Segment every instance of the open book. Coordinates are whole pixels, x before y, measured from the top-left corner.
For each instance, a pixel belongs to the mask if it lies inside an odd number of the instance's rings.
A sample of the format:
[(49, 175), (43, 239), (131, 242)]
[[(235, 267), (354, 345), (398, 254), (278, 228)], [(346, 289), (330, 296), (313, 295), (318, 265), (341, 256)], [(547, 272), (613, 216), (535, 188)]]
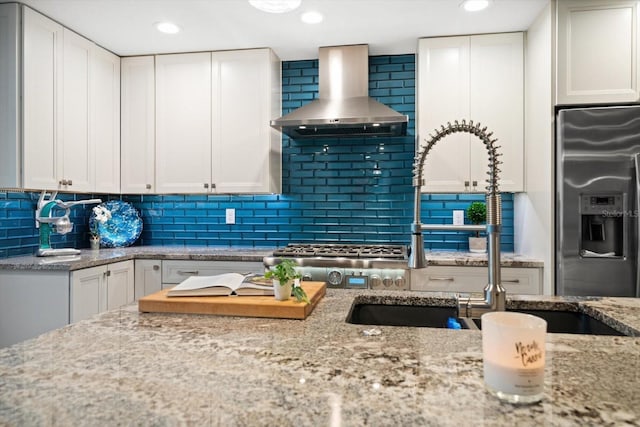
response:
[(256, 274), (243, 275), (238, 273), (227, 273), (213, 276), (191, 276), (167, 292), (167, 297), (184, 296), (214, 296), (245, 295), (274, 295), (272, 281), (260, 275)]

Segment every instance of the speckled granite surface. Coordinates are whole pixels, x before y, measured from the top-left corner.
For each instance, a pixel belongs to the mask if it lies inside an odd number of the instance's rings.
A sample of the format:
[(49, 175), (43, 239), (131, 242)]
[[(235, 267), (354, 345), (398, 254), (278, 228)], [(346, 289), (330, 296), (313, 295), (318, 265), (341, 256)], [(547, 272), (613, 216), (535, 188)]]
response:
[[(345, 319), (354, 299), (392, 301), (401, 298), (412, 304), (423, 301), (425, 294), (408, 292), (330, 290), (306, 321), (190, 315), (139, 314), (135, 305), (103, 314), (0, 351), (0, 425), (31, 425), (268, 426), (456, 426), (460, 425), (515, 426), (557, 425), (562, 426), (640, 425), (640, 337), (585, 336), (548, 333), (544, 401), (525, 407), (501, 403), (483, 389), (480, 331), (395, 327), (377, 327), (382, 334), (368, 337), (362, 333), (369, 326), (346, 324)], [(559, 301), (586, 306), (623, 321), (628, 327), (640, 331), (640, 299), (612, 298), (586, 301), (548, 297), (543, 304)], [(533, 297), (512, 304), (533, 304)]]
[[(0, 259), (0, 270), (76, 270), (105, 264), (133, 259), (209, 260), (232, 261), (250, 261), (261, 262), (265, 256), (271, 256), (274, 248), (241, 248), (192, 246), (188, 247), (178, 246), (142, 246), (121, 248), (102, 249), (98, 251), (82, 250), (80, 256), (68, 256), (46, 257), (25, 256)], [(426, 252), (426, 257), (430, 265), (471, 266), (487, 266), (487, 254), (474, 254), (467, 252), (434, 252)], [(541, 260), (506, 253), (501, 255), (501, 265), (508, 267), (544, 267)]]

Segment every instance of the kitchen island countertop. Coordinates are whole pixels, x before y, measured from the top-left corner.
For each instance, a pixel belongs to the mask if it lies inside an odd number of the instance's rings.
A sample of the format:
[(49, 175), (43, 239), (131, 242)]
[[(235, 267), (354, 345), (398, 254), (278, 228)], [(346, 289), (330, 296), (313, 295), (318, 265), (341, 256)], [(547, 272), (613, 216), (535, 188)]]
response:
[[(544, 401), (525, 407), (500, 403), (483, 388), (480, 331), (380, 326), (378, 335), (363, 334), (372, 327), (344, 322), (354, 299), (386, 301), (402, 298), (412, 303), (447, 295), (404, 292), (343, 290), (329, 289), (313, 313), (305, 321), (197, 315), (138, 313), (136, 305), (126, 306), (0, 350), (0, 425), (184, 425), (247, 426), (474, 425), (640, 425), (640, 337), (627, 337), (548, 334)], [(522, 301), (561, 301), (584, 305), (619, 319), (635, 331), (640, 331), (640, 300), (631, 298), (592, 298), (526, 297)]]
[[(22, 256), (0, 259), (0, 270), (66, 270), (70, 271), (134, 259), (185, 260), (220, 261), (244, 261), (261, 262), (265, 256), (271, 256), (275, 248), (227, 247), (183, 246), (133, 246), (121, 248), (103, 248), (98, 251), (82, 250), (80, 255), (74, 256), (41, 257), (31, 256)], [(463, 251), (426, 251), (426, 257), (429, 265), (457, 266), (487, 266), (487, 254), (474, 254)], [(501, 258), (502, 267), (543, 267), (543, 261), (538, 259), (511, 253), (502, 253)]]

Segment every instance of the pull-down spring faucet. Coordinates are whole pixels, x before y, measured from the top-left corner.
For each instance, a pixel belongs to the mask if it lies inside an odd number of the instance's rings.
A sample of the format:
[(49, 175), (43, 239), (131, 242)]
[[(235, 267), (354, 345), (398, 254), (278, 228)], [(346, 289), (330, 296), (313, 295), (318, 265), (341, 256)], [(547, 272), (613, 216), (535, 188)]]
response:
[(435, 144), (448, 135), (459, 132), (465, 132), (477, 136), (484, 144), (488, 152), (489, 164), (486, 192), (487, 214), (486, 228), (488, 235), (488, 283), (484, 289), (484, 298), (474, 298), (458, 299), (458, 312), (460, 317), (478, 317), (485, 312), (505, 310), (506, 290), (501, 286), (500, 267), (501, 200), (499, 190), (498, 165), (502, 163), (497, 158), (502, 155), (497, 152), (498, 147), (494, 145), (498, 139), (491, 139), (492, 133), (478, 123), (474, 125), (473, 121), (462, 120), (461, 122), (448, 123), (435, 132), (426, 143), (418, 152), (415, 159), (413, 174), (414, 198), (414, 220), (411, 227), (411, 251), (409, 259), (409, 268), (416, 269), (427, 267), (424, 250), (424, 242), (422, 232), (424, 228), (420, 221), (421, 188), (424, 184), (423, 173), (426, 157)]

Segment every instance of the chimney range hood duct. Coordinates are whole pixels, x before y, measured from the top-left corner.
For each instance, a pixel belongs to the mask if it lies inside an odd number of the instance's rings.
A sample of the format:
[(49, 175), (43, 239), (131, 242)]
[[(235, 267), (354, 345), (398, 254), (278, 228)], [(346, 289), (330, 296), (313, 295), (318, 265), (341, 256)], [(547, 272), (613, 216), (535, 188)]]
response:
[(368, 45), (352, 45), (350, 46), (324, 47), (319, 48), (319, 98), (278, 119), (271, 121), (271, 126), (295, 139), (329, 137), (397, 136), (405, 135), (409, 116), (399, 113), (368, 96)]

